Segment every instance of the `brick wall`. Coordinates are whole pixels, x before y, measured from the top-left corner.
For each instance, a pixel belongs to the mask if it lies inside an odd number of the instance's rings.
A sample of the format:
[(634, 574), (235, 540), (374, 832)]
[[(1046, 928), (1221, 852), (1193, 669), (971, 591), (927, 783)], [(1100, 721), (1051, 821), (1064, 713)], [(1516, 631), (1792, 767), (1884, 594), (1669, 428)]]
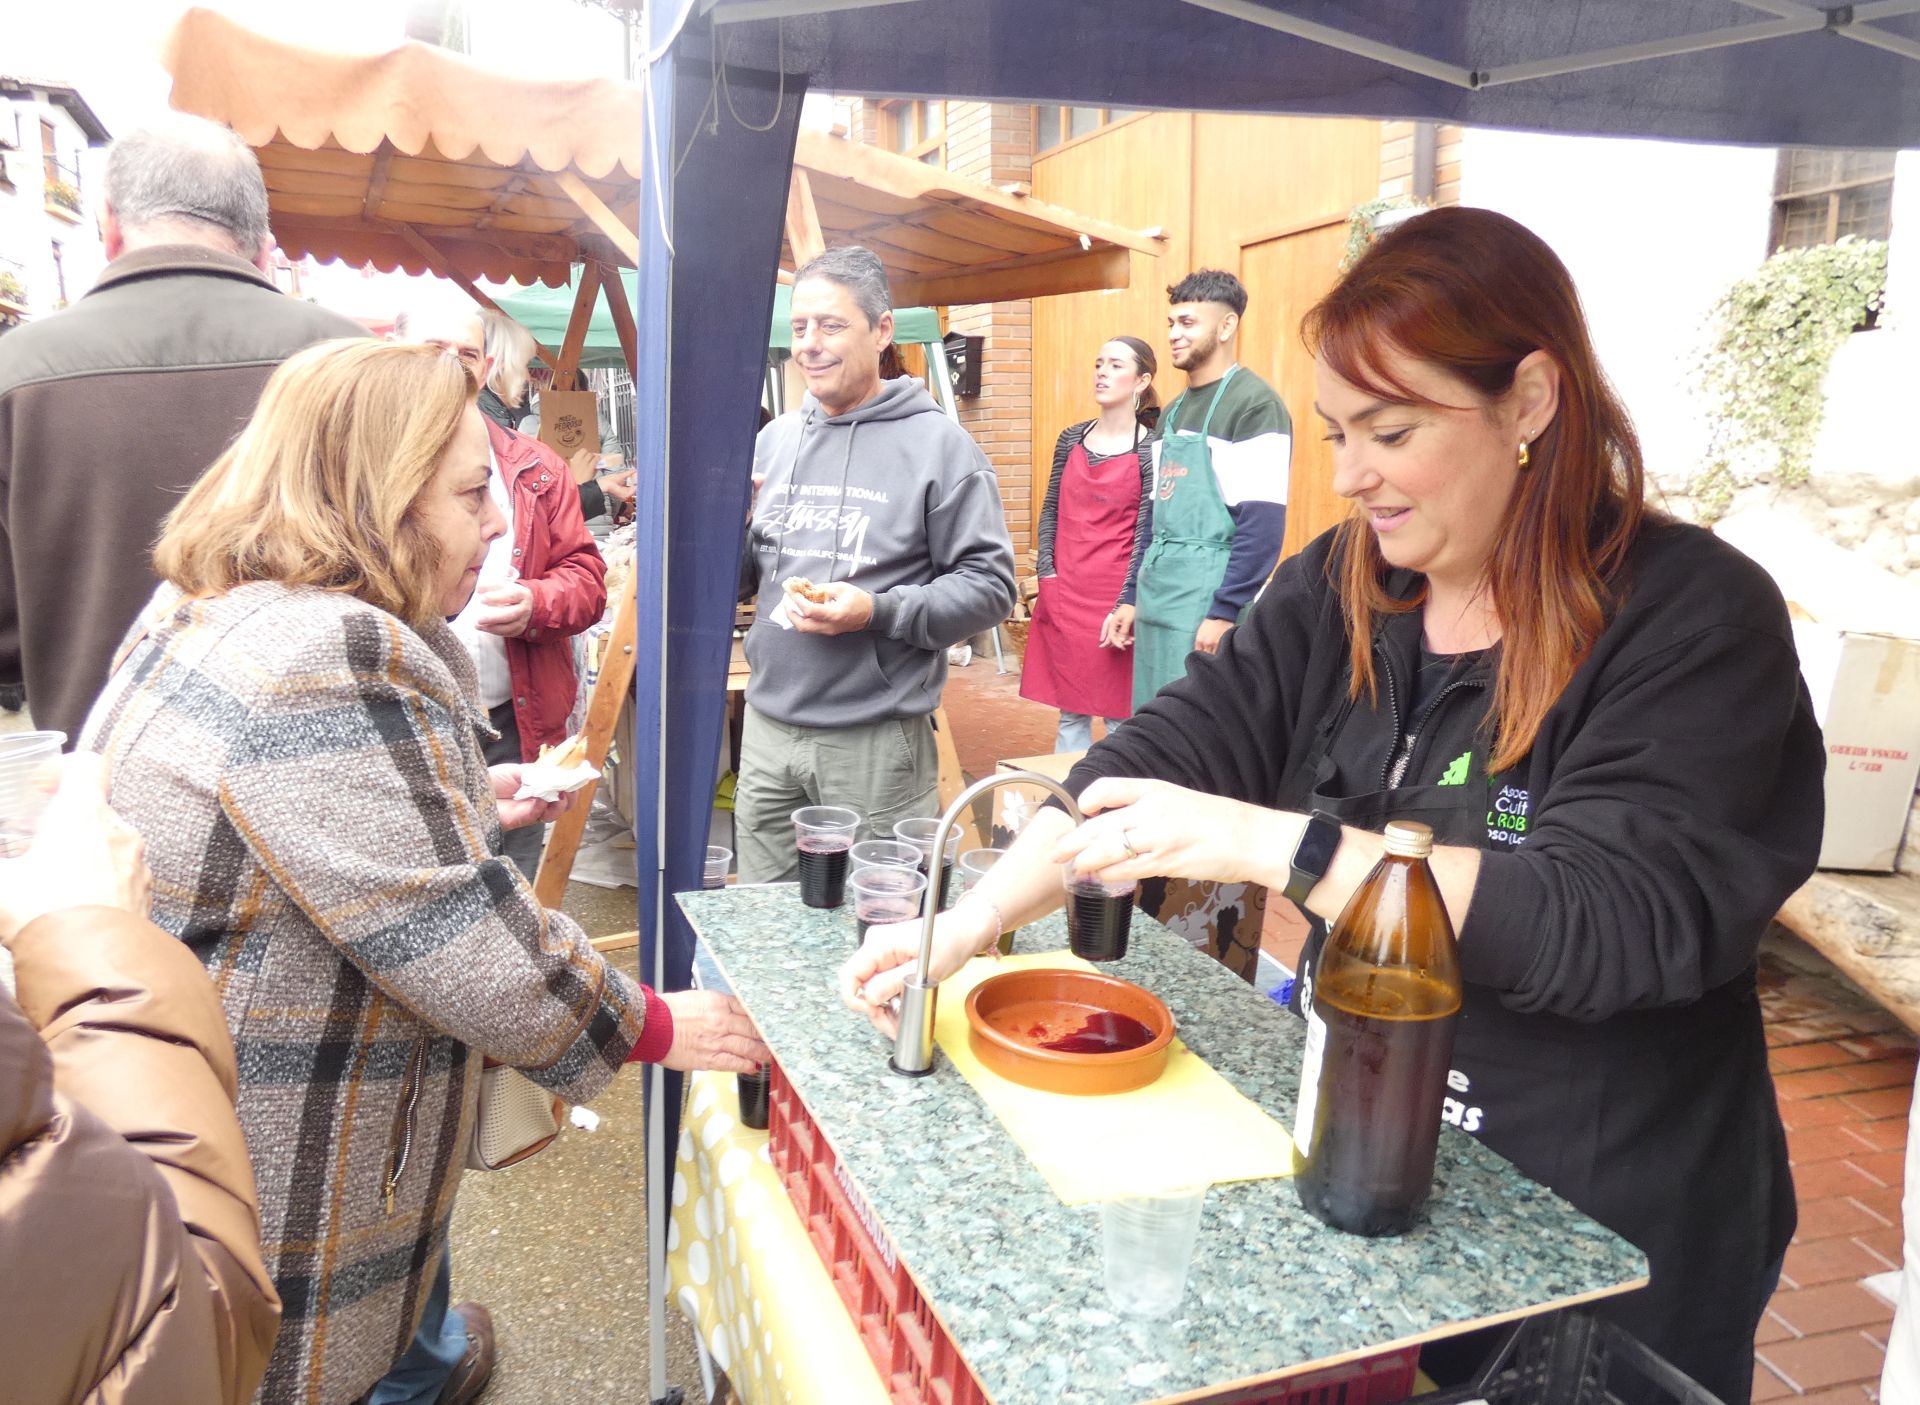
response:
[[(1000, 482), (1008, 528), (1018, 556), (1030, 551), (1037, 505), (1032, 500), (1032, 307), (1028, 300), (960, 306), (949, 308), (950, 330), (984, 337), (981, 394), (960, 402), (960, 421), (990, 459)], [(1031, 110), (1024, 106), (970, 102), (947, 103), (947, 167), (956, 174), (995, 185), (1032, 180)]]
[[(981, 394), (960, 402), (959, 421), (986, 454), (999, 478), (1008, 527), (1017, 556), (1031, 551), (1036, 505), (1032, 500), (1031, 302), (1024, 301), (952, 306), (948, 311), (949, 331), (983, 337)], [(946, 103), (945, 165), (955, 174), (994, 185), (1030, 181), (1032, 172), (1031, 110), (1025, 106), (951, 101)], [(850, 131), (854, 139), (881, 144), (878, 102), (856, 99), (850, 105)]]
[[(1381, 175), (1379, 194), (1383, 198), (1411, 196), (1414, 192), (1415, 123), (1408, 121), (1382, 122)], [(1433, 202), (1439, 205), (1459, 204), (1462, 128), (1443, 124), (1437, 128), (1435, 140)]]

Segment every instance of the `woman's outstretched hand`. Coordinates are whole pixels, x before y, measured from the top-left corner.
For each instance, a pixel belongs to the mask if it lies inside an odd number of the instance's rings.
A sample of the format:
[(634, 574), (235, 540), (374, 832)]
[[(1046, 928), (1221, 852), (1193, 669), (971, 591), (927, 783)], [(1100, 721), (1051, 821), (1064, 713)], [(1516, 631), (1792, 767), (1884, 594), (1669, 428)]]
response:
[(1235, 882), (1271, 882), (1277, 873), (1283, 882), (1301, 823), (1298, 816), (1175, 786), (1167, 782), (1108, 777), (1095, 782), (1078, 799), (1087, 821), (1060, 839), (1052, 858), (1109, 883), (1130, 882), (1159, 877)]
[(679, 1071), (707, 1069), (749, 1074), (771, 1060), (771, 1055), (744, 1008), (733, 997), (710, 991), (691, 990), (661, 993), (660, 998), (669, 1008), (673, 1022), (673, 1039), (661, 1065)]

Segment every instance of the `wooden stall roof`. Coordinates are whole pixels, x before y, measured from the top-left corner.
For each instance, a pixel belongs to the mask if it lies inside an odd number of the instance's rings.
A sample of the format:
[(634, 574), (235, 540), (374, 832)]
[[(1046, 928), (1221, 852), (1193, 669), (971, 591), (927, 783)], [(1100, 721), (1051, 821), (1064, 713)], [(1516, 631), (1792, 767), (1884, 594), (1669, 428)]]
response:
[[(565, 286), (576, 261), (634, 264), (632, 226), (645, 137), (642, 93), (636, 85), (607, 80), (535, 81), (497, 73), (442, 49), (412, 42), (382, 54), (358, 55), (320, 51), (265, 38), (208, 9), (190, 9), (170, 34), (163, 62), (173, 77), (172, 106), (228, 124), (255, 148), (266, 178), (273, 231), (285, 252), (393, 270)], [(624, 228), (608, 233), (609, 210)]]
[[(987, 185), (897, 154), (805, 128), (798, 135), (783, 264), (795, 268), (796, 244), (861, 244), (875, 251), (886, 267), (897, 304), (942, 305), (1007, 300), (1128, 286), (1131, 252), (1158, 256), (1163, 246), (1157, 238), (1041, 202), (1018, 190)], [(808, 226), (809, 205), (816, 224)]]

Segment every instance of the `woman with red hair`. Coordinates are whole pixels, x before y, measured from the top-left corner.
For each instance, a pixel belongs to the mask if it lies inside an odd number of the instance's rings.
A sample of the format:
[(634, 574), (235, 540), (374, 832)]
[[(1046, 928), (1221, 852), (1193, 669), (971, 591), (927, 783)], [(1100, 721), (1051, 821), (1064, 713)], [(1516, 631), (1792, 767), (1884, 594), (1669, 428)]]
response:
[[(937, 927), (937, 975), (1061, 902), (1060, 862), (1114, 881), (1163, 876), (1264, 883), (1301, 903), (1315, 924), (1299, 987), (1308, 989), (1325, 929), (1380, 857), (1388, 819), (1418, 819), (1435, 830), (1434, 870), (1456, 927), (1465, 987), (1445, 1116), (1645, 1251), (1651, 1287), (1599, 1307), (1726, 1402), (1749, 1398), (1754, 1335), (1795, 1223), (1793, 1187), (1766, 1061), (1755, 983), (1756, 947), (1777, 907), (1814, 868), (1822, 826), (1822, 749), (1778, 590), (1761, 569), (1708, 533), (1645, 507), (1641, 453), (1629, 419), (1599, 370), (1570, 274), (1538, 237), (1497, 213), (1452, 207), (1423, 214), (1381, 238), (1306, 319), (1304, 338), (1316, 357), (1316, 407), (1335, 449), (1334, 487), (1354, 505), (1350, 518), (1284, 563), (1245, 623), (1087, 757), (1067, 780), (1091, 819), (1075, 829), (1061, 810), (1045, 812)], [(842, 973), (843, 997), (884, 1027), (916, 933), (877, 927)]]

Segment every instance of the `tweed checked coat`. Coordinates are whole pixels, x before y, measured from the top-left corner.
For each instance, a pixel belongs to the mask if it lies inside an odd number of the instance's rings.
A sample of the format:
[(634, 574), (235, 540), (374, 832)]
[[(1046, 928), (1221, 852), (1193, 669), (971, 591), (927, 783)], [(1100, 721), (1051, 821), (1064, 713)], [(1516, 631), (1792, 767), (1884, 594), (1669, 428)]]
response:
[(111, 761), (113, 807), (144, 834), (154, 878), (154, 921), (196, 950), (220, 991), (239, 1060), (238, 1110), (258, 1178), (264, 1256), (284, 1304), (283, 1326), (259, 1398), (271, 1405), (342, 1405), (359, 1397), (408, 1346), (443, 1244), (476, 1101), (481, 1053), (511, 1064), (572, 1103), (594, 1097), (642, 1039), (647, 991), (609, 966), (571, 919), (545, 910), (498, 850), (498, 815), (482, 753), (472, 663), (452, 632), (438, 621), (422, 636), (379, 608), (324, 590), (255, 582), (211, 598), (187, 599), (166, 585), (151, 600), (81, 739)]

